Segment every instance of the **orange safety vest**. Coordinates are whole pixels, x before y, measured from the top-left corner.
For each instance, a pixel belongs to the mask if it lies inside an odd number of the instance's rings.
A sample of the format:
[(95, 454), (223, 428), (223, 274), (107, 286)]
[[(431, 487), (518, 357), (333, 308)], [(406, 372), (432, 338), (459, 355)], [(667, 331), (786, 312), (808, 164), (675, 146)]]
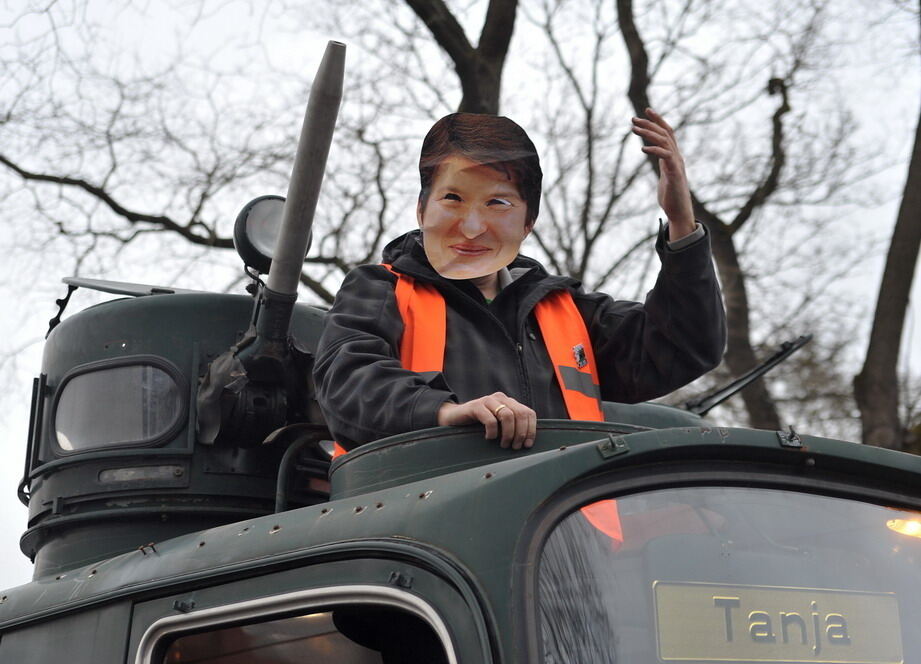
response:
[[(578, 420), (603, 421), (598, 372), (590, 338), (583, 319), (569, 291), (557, 289), (541, 299), (535, 307), (535, 315), (554, 368), (569, 417)], [(443, 370), (446, 341), (446, 306), (443, 296), (435, 287), (393, 270), (390, 264), (381, 264), (397, 277), (395, 294), (404, 329), (400, 345), (400, 360), (404, 367), (417, 373), (438, 372)], [(581, 508), (581, 513), (595, 528), (609, 536), (617, 547), (624, 539), (615, 500), (601, 500)], [(339, 444), (335, 443), (334, 458), (347, 453)]]

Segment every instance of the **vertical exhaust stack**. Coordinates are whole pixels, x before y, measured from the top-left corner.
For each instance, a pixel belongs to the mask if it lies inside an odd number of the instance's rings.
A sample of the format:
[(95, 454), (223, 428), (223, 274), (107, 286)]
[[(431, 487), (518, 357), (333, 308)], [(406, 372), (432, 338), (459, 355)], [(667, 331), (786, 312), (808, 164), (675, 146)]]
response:
[(344, 79), (345, 44), (330, 40), (311, 89), (285, 203), (282, 224), (267, 282), (267, 289), (272, 292), (287, 295), (296, 294), (299, 278), (310, 239), (311, 228), (341, 99)]
[[(289, 330), (305, 255), (310, 241), (312, 225), (341, 100), (344, 76), (345, 44), (329, 41), (311, 88), (293, 166), (274, 254), (266, 283), (260, 290), (255, 307), (251, 336), (213, 363), (202, 389), (209, 404), (199, 411), (200, 442), (210, 444), (218, 441), (235, 446), (252, 446), (260, 444), (271, 431), (305, 418), (301, 406), (307, 402), (309, 389), (303, 376), (304, 370), (294, 359), (289, 338)], [(227, 396), (225, 388), (243, 375), (248, 386)], [(229, 409), (220, 407), (214, 397), (229, 399), (235, 404)]]
[(329, 41), (310, 92), (284, 208), (282, 224), (266, 284), (260, 295), (260, 308), (256, 325), (257, 339), (249, 356), (254, 358), (262, 352), (275, 355), (268, 347), (286, 343), (292, 307), (296, 300), (301, 271), (310, 240), (313, 220), (341, 100), (344, 79), (345, 45), (339, 42)]
[(199, 442), (206, 445), (217, 444), (234, 447), (251, 447), (260, 445), (270, 433), (286, 425), (310, 419), (304, 408), (311, 392), (304, 365), (310, 358), (296, 358), (289, 340), (289, 330), (305, 255), (310, 241), (311, 229), (342, 96), (346, 45), (330, 40), (312, 85), (301, 131), (267, 282), (259, 291), (252, 320), (253, 327), (240, 342), (212, 362), (198, 394), (198, 422)]

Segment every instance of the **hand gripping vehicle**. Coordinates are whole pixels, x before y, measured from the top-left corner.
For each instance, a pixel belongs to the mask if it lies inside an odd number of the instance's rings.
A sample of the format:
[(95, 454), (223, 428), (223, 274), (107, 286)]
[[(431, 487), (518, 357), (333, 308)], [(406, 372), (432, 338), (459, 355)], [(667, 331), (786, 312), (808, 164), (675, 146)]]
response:
[(67, 317), (49, 333), (34, 396), (21, 498), (29, 506), (29, 523), (20, 547), (34, 562), (34, 581), (0, 594), (0, 662), (90, 664), (559, 663), (798, 662), (889, 664), (921, 661), (921, 496), (921, 458), (797, 433), (717, 427), (693, 412), (652, 404), (605, 404), (606, 422), (541, 421), (535, 447), (523, 453), (501, 449), (474, 428), (436, 428), (369, 443), (330, 463), (328, 434), (312, 400), (309, 369), (324, 313), (294, 300), (341, 90), (345, 47), (331, 42), (313, 87), (287, 198), (258, 198), (240, 214), (237, 243), (248, 265), (269, 275), (251, 297), (72, 279), (66, 283), (124, 295)]

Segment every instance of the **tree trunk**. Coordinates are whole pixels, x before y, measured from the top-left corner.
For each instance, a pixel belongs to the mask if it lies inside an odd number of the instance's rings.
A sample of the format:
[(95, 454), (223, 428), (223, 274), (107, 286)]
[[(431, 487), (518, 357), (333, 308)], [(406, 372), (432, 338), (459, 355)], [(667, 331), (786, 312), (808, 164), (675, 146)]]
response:
[[(764, 203), (776, 189), (785, 160), (782, 118), (790, 109), (787, 99), (785, 86), (781, 82), (768, 90), (773, 94), (782, 94), (782, 102), (772, 118), (773, 133), (771, 169), (764, 181), (756, 189), (731, 224), (724, 223), (691, 193), (696, 218), (704, 224), (710, 232), (712, 249), (721, 279), (727, 317), (728, 344), (724, 358), (733, 376), (739, 376), (758, 364), (750, 339), (749, 307), (744, 276), (733, 241), (733, 233), (751, 217), (753, 211)], [(637, 116), (643, 116), (647, 107), (651, 105), (648, 93), (651, 82), (648, 70), (648, 56), (634, 19), (632, 0), (617, 0), (618, 22), (631, 62), (631, 76), (628, 95)], [(779, 414), (763, 379), (759, 379), (741, 391), (751, 427), (776, 430), (781, 428)], [(658, 159), (650, 155), (649, 162), (655, 173), (659, 174)]]
[(919, 120), (906, 182), (882, 277), (868, 349), (862, 371), (854, 378), (854, 393), (860, 412), (864, 443), (894, 449), (902, 449), (904, 445), (904, 429), (899, 417), (899, 396), (897, 366), (906, 311), (921, 242), (921, 113)]
[(427, 26), (436, 42), (453, 61), (461, 86), (463, 96), (458, 111), (463, 112), (495, 114), (499, 113), (501, 77), (513, 30), (517, 11), (517, 0), (490, 0), (477, 46), (473, 47), (457, 20), (442, 0), (406, 0), (407, 4)]
[[(695, 214), (710, 230), (711, 244), (720, 277), (726, 310), (728, 335), (726, 352), (724, 358), (733, 376), (740, 376), (759, 363), (750, 342), (750, 330), (749, 309), (745, 279), (732, 238), (725, 225), (715, 218), (695, 200)], [(768, 391), (763, 378), (759, 378), (740, 392), (749, 416), (749, 423), (753, 428), (777, 430), (782, 427), (774, 401)]]

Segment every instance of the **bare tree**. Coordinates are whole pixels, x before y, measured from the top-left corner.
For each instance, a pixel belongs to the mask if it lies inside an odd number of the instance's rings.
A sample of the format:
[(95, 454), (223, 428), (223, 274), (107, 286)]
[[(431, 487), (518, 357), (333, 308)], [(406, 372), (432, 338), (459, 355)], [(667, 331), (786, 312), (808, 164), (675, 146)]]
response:
[[(696, 211), (709, 228), (731, 316), (727, 375), (741, 373), (755, 363), (759, 349), (777, 344), (776, 334), (801, 318), (798, 312), (822, 299), (834, 276), (819, 275), (772, 308), (750, 292), (766, 293), (790, 271), (821, 252), (818, 241), (766, 252), (763, 237), (778, 232), (768, 213), (785, 217), (785, 237), (825, 227), (835, 215), (815, 216), (815, 207), (837, 204), (860, 161), (845, 139), (852, 125), (840, 100), (826, 97), (822, 130), (810, 125), (810, 110), (819, 104), (804, 99), (823, 48), (823, 2), (797, 1), (788, 15), (751, 9), (728, 0), (660, 1), (543, 0), (519, 6), (512, 0), (453, 2), (422, 0), (380, 4), (345, 0), (319, 10), (310, 1), (281, 7), (287, 18), (302, 12), (299, 26), (323, 24), (325, 34), (341, 35), (361, 51), (349, 61), (349, 84), (314, 231), (315, 242), (302, 279), (315, 301), (330, 302), (339, 279), (355, 264), (376, 260), (384, 241), (401, 225), (413, 226), (414, 170), (419, 138), (434, 118), (455, 109), (510, 113), (528, 127), (545, 157), (545, 198), (535, 236), (538, 250), (553, 270), (578, 277), (589, 287), (638, 297), (651, 278), (649, 243), (655, 214), (655, 160), (645, 160), (627, 129), (629, 113), (641, 113), (652, 101), (679, 130), (685, 151), (692, 159)], [(251, 69), (233, 70), (216, 57), (191, 62), (181, 51), (152, 71), (114, 70), (91, 58), (57, 57), (51, 79), (40, 50), (69, 53), (71, 43), (56, 24), (43, 44), (24, 44), (11, 72), (38, 85), (12, 85), (0, 98), (0, 161), (10, 177), (1, 187), (17, 196), (19, 209), (37, 211), (59, 235), (89, 257), (152, 246), (169, 247), (165, 253), (228, 247), (233, 213), (249, 196), (283, 189), (306, 85), (260, 52), (258, 36), (249, 47), (265, 72), (247, 98), (227, 98), (229, 83), (244, 87), (254, 76)], [(775, 400), (762, 384), (745, 395), (748, 420), (757, 427), (778, 428), (781, 420)], [(789, 412), (795, 399), (808, 399), (789, 373), (777, 385), (782, 411)], [(812, 366), (843, 352), (830, 331)], [(827, 390), (817, 404), (841, 391)], [(152, 238), (172, 238), (158, 246)], [(770, 269), (783, 260), (784, 271)]]
[[(48, 22), (45, 28), (2, 55), (9, 75), (2, 83), (5, 93), (0, 104), (0, 166), (7, 172), (0, 185), (12, 209), (43, 218), (59, 237), (83, 249), (81, 255), (115, 255), (132, 246), (141, 254), (165, 256), (190, 255), (190, 248), (231, 249), (234, 212), (248, 199), (264, 193), (283, 193), (309, 80), (266, 63), (259, 77), (239, 73), (217, 56), (190, 56), (179, 49), (153, 70), (116, 66), (89, 53), (97, 26), (83, 23), (83, 16), (58, 16), (52, 8), (31, 18)], [(406, 146), (370, 125), (392, 102), (352, 86), (352, 114), (344, 114), (315, 227), (316, 242), (300, 279), (316, 301), (332, 303), (335, 286), (352, 266), (375, 258), (399, 211), (390, 202), (400, 191)], [(233, 93), (241, 88), (251, 90), (247, 99)]]
[[(736, 173), (729, 181), (732, 194), (711, 185), (705, 195), (698, 186), (692, 193), (696, 217), (708, 228), (722, 283), (727, 312), (729, 335), (725, 360), (732, 375), (739, 375), (757, 363), (751, 320), (752, 305), (747, 284), (748, 277), (737, 241), (743, 229), (750, 225), (772, 200), (785, 191), (797, 193), (803, 202), (816, 194), (821, 187), (803, 196), (804, 182), (797, 182), (788, 174), (791, 142), (789, 116), (793, 110), (791, 98), (799, 76), (807, 66), (822, 27), (824, 3), (809, 3), (809, 7), (801, 8), (804, 20), (792, 30), (784, 28), (779, 20), (774, 24), (775, 34), (785, 35), (788, 39), (784, 50), (778, 52), (769, 72), (764, 68), (763, 94), (776, 100), (773, 112), (765, 118), (770, 129), (763, 156), (750, 161), (749, 169), (754, 178)], [(629, 98), (637, 115), (653, 104), (650, 92), (659, 63), (651, 63), (645, 42), (635, 19), (633, 0), (617, 0), (619, 27), (631, 60)], [(762, 378), (742, 392), (751, 425), (759, 428), (778, 429), (781, 425), (780, 414)], [(824, 187), (828, 191), (833, 191), (848, 179), (841, 160), (845, 152), (840, 149), (848, 120), (841, 118), (838, 136), (830, 136), (830, 145), (839, 149), (829, 151), (825, 163), (814, 162), (809, 165), (829, 178)], [(739, 109), (750, 107), (753, 102), (740, 100)], [(656, 160), (649, 159), (652, 170), (658, 171)], [(691, 10), (692, 3), (686, 2), (683, 8), (684, 13)], [(736, 149), (746, 142), (729, 144), (729, 149)], [(724, 115), (718, 122), (726, 122), (729, 118)]]
[[(897, 369), (906, 312), (921, 243), (921, 112), (919, 117), (902, 197), (884, 268), (868, 347), (862, 369), (854, 379), (854, 391), (861, 416), (864, 443), (894, 449), (903, 449), (906, 445), (906, 428), (902, 420), (899, 405), (899, 381)], [(921, 25), (921, 10), (917, 16)]]

